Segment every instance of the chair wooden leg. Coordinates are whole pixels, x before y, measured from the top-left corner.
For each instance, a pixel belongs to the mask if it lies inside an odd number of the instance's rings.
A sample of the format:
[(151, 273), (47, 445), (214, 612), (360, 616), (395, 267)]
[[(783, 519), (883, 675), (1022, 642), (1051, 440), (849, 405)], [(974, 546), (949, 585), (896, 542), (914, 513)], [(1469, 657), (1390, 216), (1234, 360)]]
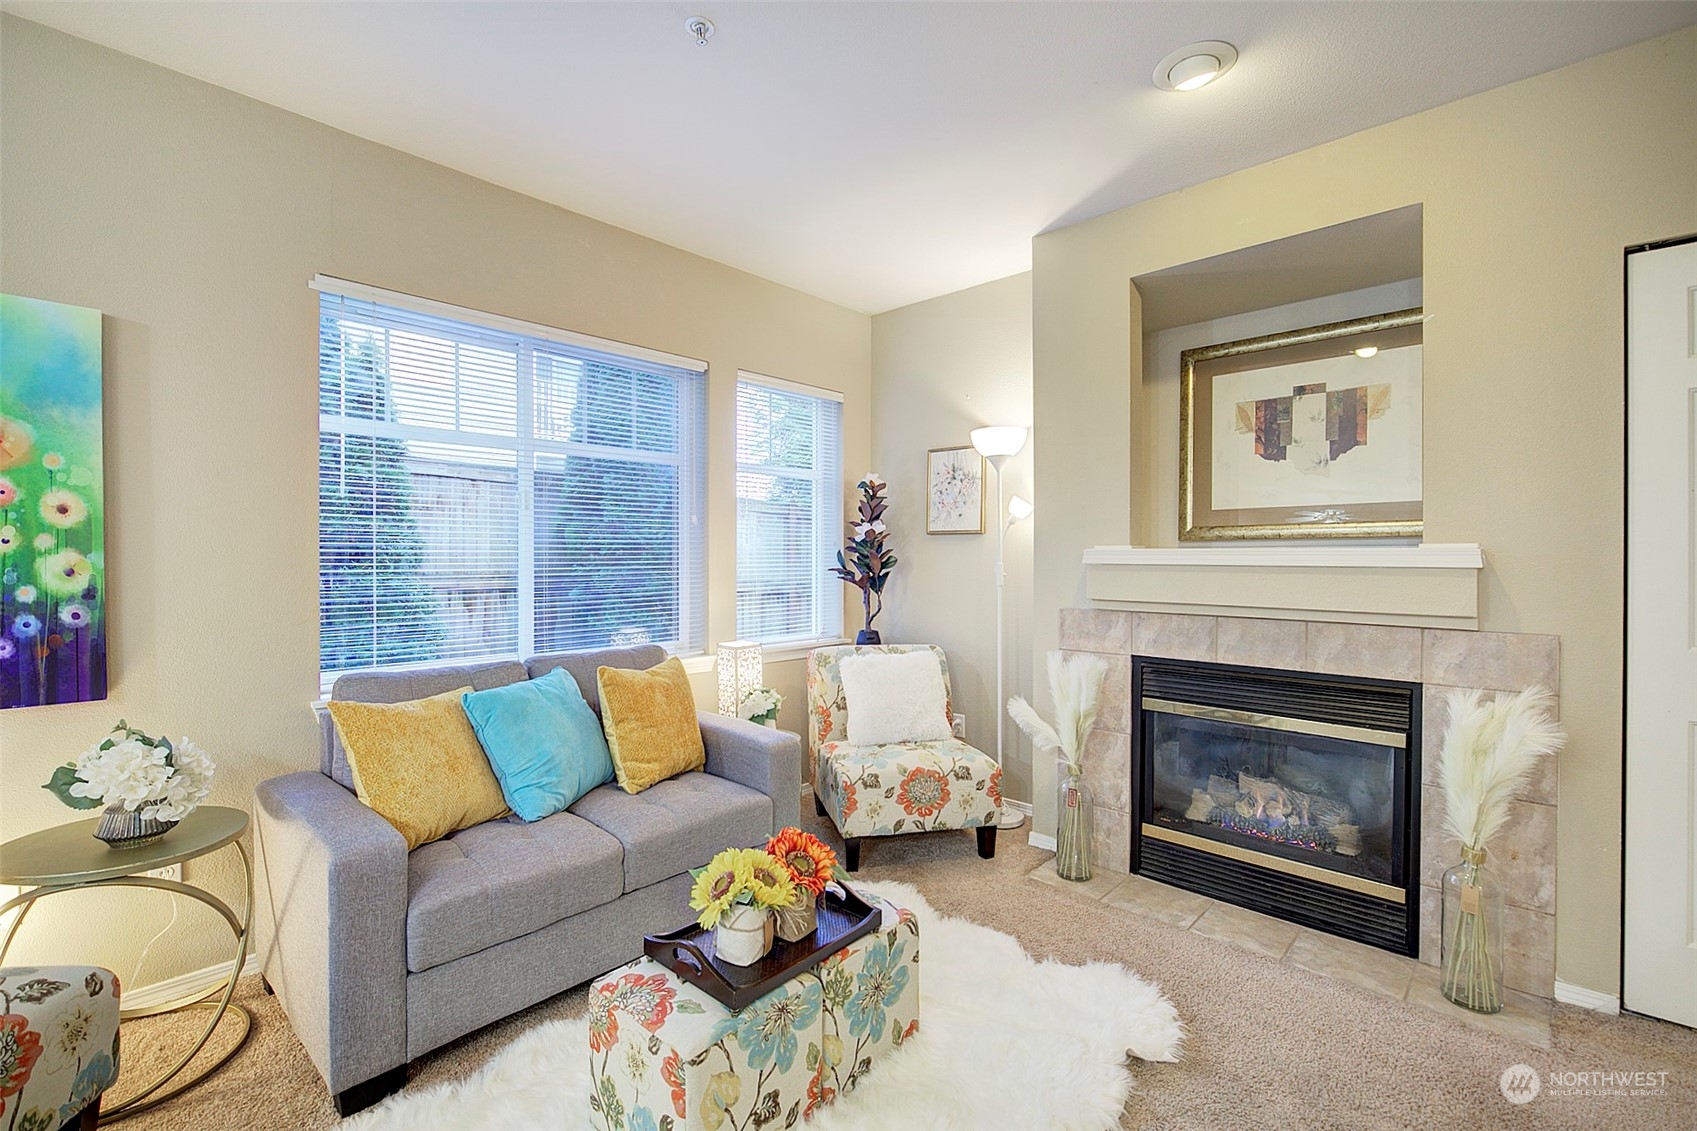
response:
[(853, 873), (859, 870), (860, 862), (861, 838), (845, 838), (845, 867), (848, 872)]
[(824, 818), (827, 814), (826, 810), (816, 791), (813, 795), (817, 816)]
[(102, 1096), (96, 1095), (93, 1099), (78, 1115), (73, 1123), (66, 1125), (65, 1131), (95, 1131), (99, 1121), (99, 1114)]
[(998, 829), (995, 825), (976, 827), (978, 847), (978, 853), (981, 858), (988, 859), (994, 859)]

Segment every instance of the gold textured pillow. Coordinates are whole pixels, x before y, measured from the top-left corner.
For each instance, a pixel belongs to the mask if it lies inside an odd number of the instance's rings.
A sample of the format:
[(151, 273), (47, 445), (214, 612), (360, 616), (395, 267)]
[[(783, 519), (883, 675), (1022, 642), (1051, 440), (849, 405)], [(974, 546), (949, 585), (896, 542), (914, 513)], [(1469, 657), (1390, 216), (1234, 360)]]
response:
[(635, 794), (669, 777), (705, 767), (705, 755), (692, 691), (681, 661), (674, 657), (646, 671), (600, 666), (597, 676), (604, 730), (619, 786), (629, 793)]
[(388, 821), (406, 838), (409, 851), (454, 832), (509, 813), (499, 784), (461, 704), (461, 696), (473, 690), (467, 687), (428, 698), (389, 705), (332, 700), (328, 706), (347, 756), (359, 800)]

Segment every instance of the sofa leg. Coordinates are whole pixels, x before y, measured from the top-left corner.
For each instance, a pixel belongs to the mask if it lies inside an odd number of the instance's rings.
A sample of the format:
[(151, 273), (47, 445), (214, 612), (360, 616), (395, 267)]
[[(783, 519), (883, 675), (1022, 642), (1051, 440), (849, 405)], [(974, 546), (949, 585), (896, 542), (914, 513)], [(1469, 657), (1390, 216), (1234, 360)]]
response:
[(976, 831), (978, 846), (978, 854), (982, 859), (994, 859), (998, 829), (995, 825), (977, 827)]
[(261, 977), (262, 987), (265, 994), (269, 996), (275, 996), (275, 991), (272, 985), (266, 977), (262, 973)]
[(853, 873), (859, 870), (860, 862), (861, 838), (845, 838), (845, 867), (848, 872)]
[(816, 791), (813, 794), (817, 816), (822, 818), (827, 815), (826, 810)]
[(407, 1084), (407, 1066), (404, 1064), (335, 1094), (333, 1098), (338, 1115), (345, 1118), (374, 1105), (394, 1093), (401, 1090)]

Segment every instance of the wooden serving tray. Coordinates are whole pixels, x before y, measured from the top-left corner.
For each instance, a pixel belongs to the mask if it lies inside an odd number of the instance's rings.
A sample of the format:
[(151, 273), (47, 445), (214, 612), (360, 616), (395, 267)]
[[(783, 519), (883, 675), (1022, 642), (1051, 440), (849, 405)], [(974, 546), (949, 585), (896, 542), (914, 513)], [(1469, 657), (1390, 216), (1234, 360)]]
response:
[(829, 887), (818, 903), (816, 931), (793, 943), (777, 938), (770, 952), (748, 967), (717, 961), (714, 948), (714, 931), (694, 924), (666, 933), (645, 936), (643, 950), (648, 957), (734, 1011), (741, 1010), (786, 981), (806, 971), (873, 930), (881, 919), (879, 910), (845, 885), (841, 895)]

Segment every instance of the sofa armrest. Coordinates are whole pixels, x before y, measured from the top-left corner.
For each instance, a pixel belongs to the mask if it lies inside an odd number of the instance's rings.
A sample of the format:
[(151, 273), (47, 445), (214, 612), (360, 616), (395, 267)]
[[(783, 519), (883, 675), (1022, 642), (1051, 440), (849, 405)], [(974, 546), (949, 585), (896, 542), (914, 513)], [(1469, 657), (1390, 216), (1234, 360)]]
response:
[(260, 856), (256, 895), (264, 974), (280, 1000), (292, 1026), (333, 1095), (406, 1063), (407, 1031), (405, 937), (408, 885), (407, 845), (400, 832), (344, 788), (319, 772), (301, 772), (265, 780), (255, 790), (256, 847)]
[(723, 715), (700, 712), (699, 717), (706, 757), (706, 772), (759, 791), (773, 799), (773, 833), (784, 827), (798, 825), (800, 817), (801, 752), (799, 736)]

